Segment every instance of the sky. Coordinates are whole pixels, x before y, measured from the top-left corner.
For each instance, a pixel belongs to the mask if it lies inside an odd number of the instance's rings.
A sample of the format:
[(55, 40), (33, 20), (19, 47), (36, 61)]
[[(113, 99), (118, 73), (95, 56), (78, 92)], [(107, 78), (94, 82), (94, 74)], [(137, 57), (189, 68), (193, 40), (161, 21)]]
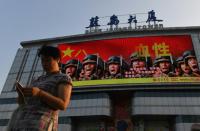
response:
[[(156, 17), (163, 20), (164, 27), (177, 27), (196, 26), (200, 26), (200, 16), (199, 14), (200, 10), (199, 6), (200, 2), (199, 0), (143, 0), (0, 0), (0, 57), (1, 61), (0, 76), (0, 93), (2, 89), (10, 69), (18, 48), (21, 48), (20, 42), (23, 41), (57, 37), (62, 36), (66, 36), (80, 34), (84, 34), (86, 28), (89, 24), (89, 19), (94, 16), (99, 16), (102, 21), (108, 21), (109, 17), (104, 16), (119, 15), (124, 18), (118, 18), (123, 20), (129, 16), (124, 14), (146, 13), (151, 10), (154, 10), (156, 13)], [(146, 16), (142, 16), (146, 21), (147, 13)], [(107, 24), (103, 22), (99, 24)]]

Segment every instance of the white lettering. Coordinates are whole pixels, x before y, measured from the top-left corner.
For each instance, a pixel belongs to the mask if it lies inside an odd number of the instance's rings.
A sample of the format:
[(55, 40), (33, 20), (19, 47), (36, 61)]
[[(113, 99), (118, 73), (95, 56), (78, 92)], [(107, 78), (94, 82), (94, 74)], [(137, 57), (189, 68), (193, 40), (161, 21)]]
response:
[(114, 31), (117, 31), (118, 29), (118, 27), (116, 27), (115, 26)]
[(152, 25), (148, 25), (148, 29), (153, 29), (155, 27)]
[(132, 30), (132, 27), (130, 26), (129, 25), (128, 30)]
[(165, 28), (163, 26), (163, 24), (156, 24), (152, 25), (139, 25), (134, 27), (136, 28), (131, 27), (133, 26), (124, 27), (120, 27), (116, 26), (113, 28), (113, 26), (110, 26), (110, 28), (102, 29), (104, 30), (97, 28), (99, 27), (92, 28), (85, 30), (85, 34), (100, 32), (109, 32), (118, 31), (133, 30), (141, 30), (145, 29), (143, 30), (150, 29), (161, 29)]
[(142, 27), (143, 29), (147, 29), (146, 25), (143, 25)]
[(91, 33), (89, 31), (89, 30), (85, 30), (85, 34)]
[(158, 29), (158, 24), (155, 24), (154, 27), (156, 29)]
[(159, 28), (161, 29), (165, 28), (163, 26), (163, 24), (159, 24)]
[(137, 26), (136, 29), (141, 29), (142, 26)]

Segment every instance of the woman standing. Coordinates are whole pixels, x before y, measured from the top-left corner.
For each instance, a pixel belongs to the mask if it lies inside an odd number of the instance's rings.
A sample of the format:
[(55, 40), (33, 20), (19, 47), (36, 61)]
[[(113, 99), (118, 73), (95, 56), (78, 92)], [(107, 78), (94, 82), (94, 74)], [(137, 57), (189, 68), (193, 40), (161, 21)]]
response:
[[(38, 55), (41, 59), (43, 70), (47, 73), (41, 76), (35, 80), (31, 83), (30, 87), (23, 88), (20, 84), (16, 84), (17, 89), (22, 91), (19, 93), (18, 100), (19, 106), (14, 112), (8, 126), (8, 131), (57, 131), (58, 125), (58, 116), (59, 110), (65, 110), (69, 103), (71, 94), (72, 86), (72, 82), (70, 77), (65, 74), (62, 74), (59, 70), (59, 64), (61, 56), (59, 49), (55, 47), (47, 46), (43, 46), (39, 51)], [(26, 104), (24, 101), (22, 94), (25, 96)]]

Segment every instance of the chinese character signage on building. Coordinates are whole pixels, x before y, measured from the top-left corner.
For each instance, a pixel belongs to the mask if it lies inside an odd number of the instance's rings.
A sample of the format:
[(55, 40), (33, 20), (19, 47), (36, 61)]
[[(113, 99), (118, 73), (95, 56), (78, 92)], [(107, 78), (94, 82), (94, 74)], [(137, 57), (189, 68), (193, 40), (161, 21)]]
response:
[(74, 86), (96, 85), (119, 84), (151, 83), (164, 82), (198, 82), (200, 79), (200, 75), (198, 66), (195, 54), (193, 50), (192, 41), (190, 35), (171, 35), (167, 36), (155, 36), (139, 37), (121, 38), (102, 40), (84, 42), (72, 43), (67, 43), (59, 44), (58, 46), (62, 53), (62, 72), (70, 75), (74, 81)]
[[(163, 22), (163, 20), (157, 18), (155, 14), (156, 14), (154, 10), (152, 10), (147, 13), (138, 13), (132, 14), (126, 15), (128, 14), (121, 15), (117, 15), (113, 14), (112, 16), (105, 16), (101, 17), (95, 16), (96, 17), (91, 17), (89, 26), (86, 27), (87, 31), (86, 29), (85, 33), (89, 33), (104, 32), (104, 31), (108, 32), (124, 30), (131, 30), (156, 29), (161, 29), (163, 28), (163, 24), (158, 24), (159, 22)], [(140, 16), (145, 14), (149, 15), (148, 16), (146, 21), (140, 19), (139, 22), (137, 18), (138, 14)], [(108, 23), (101, 23), (102, 19), (106, 18), (109, 17)], [(126, 21), (122, 21), (118, 18), (120, 17), (124, 17), (126, 16), (127, 18)], [(130, 26), (126, 27), (121, 27), (118, 25), (122, 25), (127, 24)], [(104, 27), (109, 26), (109, 28), (101, 28), (102, 26)], [(141, 23), (146, 23), (144, 24), (146, 25), (141, 25)], [(100, 22), (99, 24), (99, 20), (100, 18)], [(134, 26), (132, 25), (134, 22)], [(146, 24), (147, 22), (148, 24), (147, 26)], [(128, 15), (130, 17), (127, 17)], [(154, 22), (153, 23), (153, 24), (150, 23)]]

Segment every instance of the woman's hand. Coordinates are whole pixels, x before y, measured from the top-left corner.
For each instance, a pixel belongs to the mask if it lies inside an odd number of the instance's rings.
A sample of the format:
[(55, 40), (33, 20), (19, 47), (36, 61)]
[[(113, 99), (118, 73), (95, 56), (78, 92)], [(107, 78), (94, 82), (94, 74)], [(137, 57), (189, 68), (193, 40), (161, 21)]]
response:
[(38, 95), (41, 101), (45, 102), (47, 104), (53, 108), (51, 109), (55, 109), (58, 110), (56, 109), (64, 110), (66, 109), (69, 103), (72, 89), (72, 85), (70, 84), (59, 84), (58, 87), (58, 96), (55, 96), (49, 93), (42, 90), (40, 90), (39, 95)]
[(39, 92), (42, 91), (37, 87), (28, 88), (30, 87), (26, 88), (23, 88), (23, 90), (24, 96), (29, 97), (35, 97), (39, 96)]
[(19, 105), (27, 103), (25, 101), (25, 97), (23, 93), (23, 89), (22, 85), (18, 82), (15, 83), (16, 86), (16, 90), (18, 94), (17, 101), (17, 102)]

